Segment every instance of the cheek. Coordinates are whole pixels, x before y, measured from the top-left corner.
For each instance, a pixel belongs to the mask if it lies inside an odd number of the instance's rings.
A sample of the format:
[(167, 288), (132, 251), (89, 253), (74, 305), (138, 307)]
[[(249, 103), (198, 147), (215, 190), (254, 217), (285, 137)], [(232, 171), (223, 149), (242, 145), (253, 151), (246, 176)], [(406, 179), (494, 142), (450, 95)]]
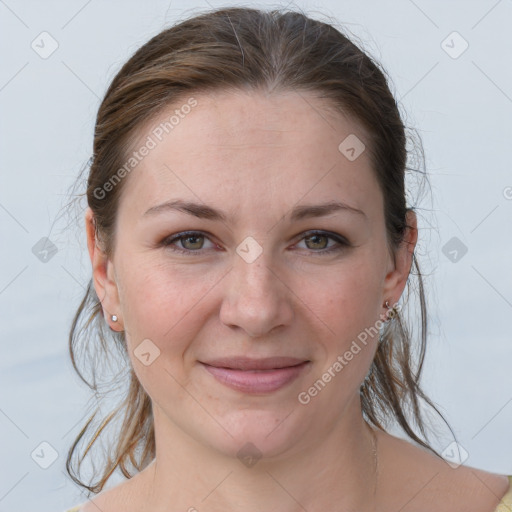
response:
[[(379, 334), (380, 294), (380, 284), (377, 273), (368, 271), (371, 264), (362, 256), (355, 265), (350, 265), (350, 269), (346, 268), (331, 277), (323, 291), (319, 287), (315, 287), (315, 299), (317, 303), (319, 317), (324, 325), (328, 326), (329, 335), (322, 337), (322, 341), (327, 357), (322, 365), (326, 371), (330, 368), (338, 375), (343, 372), (344, 378), (355, 381), (364, 378), (373, 357)], [(338, 360), (338, 356), (343, 356), (343, 368), (341, 372), (332, 369), (332, 365)]]
[(379, 282), (368, 270), (368, 266), (356, 265), (349, 269), (345, 269), (337, 275), (331, 276), (328, 282), (328, 288), (324, 289), (322, 298), (322, 290), (317, 290), (319, 303), (323, 305), (322, 310), (335, 324), (364, 326), (368, 320), (372, 321), (378, 312)]
[(178, 400), (186, 398), (182, 386), (187, 386), (188, 370), (185, 355), (191, 343), (197, 336), (202, 326), (200, 315), (206, 314), (202, 300), (208, 293), (212, 286), (209, 279), (187, 279), (175, 271), (154, 266), (146, 266), (138, 265), (126, 274), (122, 290), (123, 310), (125, 317), (125, 326), (127, 346), (134, 371), (141, 384), (151, 398), (159, 400), (161, 391), (164, 388), (168, 400)]
[(194, 277), (184, 275), (175, 269), (140, 261), (138, 265), (131, 266), (125, 270), (122, 289), (120, 294), (125, 320), (125, 327), (131, 338), (130, 343), (134, 347), (144, 339), (148, 338), (154, 341), (162, 351), (175, 351), (182, 350), (180, 340), (189, 339), (194, 333), (190, 331), (201, 327), (197, 317), (200, 310), (198, 306), (202, 300), (213, 286), (214, 282), (208, 275), (198, 280), (197, 275), (197, 269)]

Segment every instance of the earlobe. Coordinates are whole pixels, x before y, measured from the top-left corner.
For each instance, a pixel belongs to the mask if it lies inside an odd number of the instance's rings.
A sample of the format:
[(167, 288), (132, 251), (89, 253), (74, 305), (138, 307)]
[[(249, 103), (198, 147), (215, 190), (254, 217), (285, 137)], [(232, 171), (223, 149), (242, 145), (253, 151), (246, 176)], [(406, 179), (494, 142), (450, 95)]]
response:
[[(85, 220), (88, 250), (92, 267), (92, 274), (93, 284), (97, 295), (102, 305), (104, 317), (111, 329), (116, 331), (121, 330), (120, 305), (117, 284), (114, 278), (114, 271), (113, 262), (108, 258), (96, 236), (96, 232), (93, 211), (88, 207), (85, 214)], [(112, 315), (116, 315), (116, 320), (112, 320)]]

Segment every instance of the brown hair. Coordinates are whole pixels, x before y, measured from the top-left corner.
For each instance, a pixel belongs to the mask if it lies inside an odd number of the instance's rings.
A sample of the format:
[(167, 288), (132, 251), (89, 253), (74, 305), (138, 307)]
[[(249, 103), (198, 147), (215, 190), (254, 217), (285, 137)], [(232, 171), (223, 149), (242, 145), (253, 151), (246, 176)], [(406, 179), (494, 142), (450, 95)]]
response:
[[(124, 65), (110, 84), (97, 114), (93, 153), (87, 183), (87, 201), (94, 214), (97, 235), (109, 257), (113, 254), (117, 211), (124, 180), (120, 180), (105, 196), (97, 194), (124, 164), (137, 130), (168, 105), (200, 91), (233, 89), (298, 91), (309, 91), (329, 100), (330, 105), (358, 121), (365, 129), (369, 137), (367, 144), (373, 167), (384, 197), (385, 222), (390, 249), (396, 249), (402, 241), (406, 227), (405, 170), (414, 170), (424, 178), (424, 171), (407, 167), (406, 133), (396, 102), (389, 88), (385, 71), (333, 25), (309, 18), (305, 14), (283, 10), (264, 11), (248, 8), (226, 8), (197, 15), (161, 32), (140, 48)], [(123, 399), (95, 431), (77, 466), (77, 476), (83, 460), (107, 424), (122, 413), (122, 424), (116, 433), (117, 443), (102, 466), (99, 481), (87, 485), (75, 477), (72, 456), (99, 409), (92, 415), (69, 450), (66, 469), (73, 480), (93, 493), (99, 493), (118, 466), (125, 477), (130, 478), (129, 463), (139, 472), (156, 456), (151, 401), (133, 372), (126, 350), (124, 334), (111, 331), (103, 318), (101, 305), (91, 281), (74, 318), (69, 335), (69, 348), (73, 365), (79, 376), (98, 396), (100, 387), (96, 380), (96, 367), (102, 362), (111, 361), (110, 350), (119, 355), (129, 383), (125, 386)], [(421, 389), (419, 383), (426, 347), (427, 325), (426, 299), (421, 274), (414, 254), (412, 275), (417, 277), (421, 333), (415, 367), (411, 334), (401, 313), (397, 313), (386, 325), (371, 368), (359, 391), (363, 413), (368, 422), (385, 431), (388, 420), (395, 420), (411, 439), (438, 455), (429, 444), (419, 400), (423, 400), (445, 420)], [(98, 340), (103, 357), (100, 361), (91, 359), (84, 367), (94, 372), (90, 383), (77, 368), (75, 351), (88, 349)], [(424, 440), (415, 433), (410, 421), (415, 422)], [(408, 279), (406, 304), (411, 287)]]

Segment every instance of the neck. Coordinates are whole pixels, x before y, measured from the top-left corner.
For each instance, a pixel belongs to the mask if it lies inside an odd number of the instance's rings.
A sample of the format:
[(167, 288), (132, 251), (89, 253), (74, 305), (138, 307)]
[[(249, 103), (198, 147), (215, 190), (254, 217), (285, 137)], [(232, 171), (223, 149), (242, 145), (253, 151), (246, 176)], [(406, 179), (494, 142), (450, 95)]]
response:
[(335, 508), (341, 510), (376, 510), (376, 497), (378, 470), (375, 434), (362, 418), (359, 401), (354, 407), (346, 409), (342, 417), (330, 430), (311, 440), (293, 453), (284, 453), (277, 457), (259, 459), (255, 462), (244, 464), (237, 458), (229, 457), (201, 444), (170, 421), (158, 408), (154, 407), (156, 458), (147, 469), (146, 510), (224, 511), (241, 510), (248, 512), (263, 510), (278, 510), (282, 512), (318, 512)]

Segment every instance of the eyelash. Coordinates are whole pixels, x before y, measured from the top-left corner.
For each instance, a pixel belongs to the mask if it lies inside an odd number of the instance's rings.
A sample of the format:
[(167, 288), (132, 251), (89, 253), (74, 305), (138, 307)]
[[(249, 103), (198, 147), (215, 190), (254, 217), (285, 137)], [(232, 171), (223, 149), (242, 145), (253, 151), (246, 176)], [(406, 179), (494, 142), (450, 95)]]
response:
[[(338, 244), (326, 249), (316, 251), (310, 250), (312, 252), (316, 255), (322, 256), (331, 254), (331, 253), (340, 251), (350, 246), (350, 243), (340, 236), (332, 233), (316, 230), (315, 230), (305, 232), (303, 237), (299, 241), (299, 242), (307, 238), (317, 235), (324, 236), (334, 241)], [(159, 245), (182, 254), (187, 254), (200, 253), (202, 249), (194, 250), (190, 250), (178, 248), (174, 243), (191, 236), (209, 238), (205, 233), (198, 231), (187, 231), (189, 232), (184, 232), (165, 238)]]

